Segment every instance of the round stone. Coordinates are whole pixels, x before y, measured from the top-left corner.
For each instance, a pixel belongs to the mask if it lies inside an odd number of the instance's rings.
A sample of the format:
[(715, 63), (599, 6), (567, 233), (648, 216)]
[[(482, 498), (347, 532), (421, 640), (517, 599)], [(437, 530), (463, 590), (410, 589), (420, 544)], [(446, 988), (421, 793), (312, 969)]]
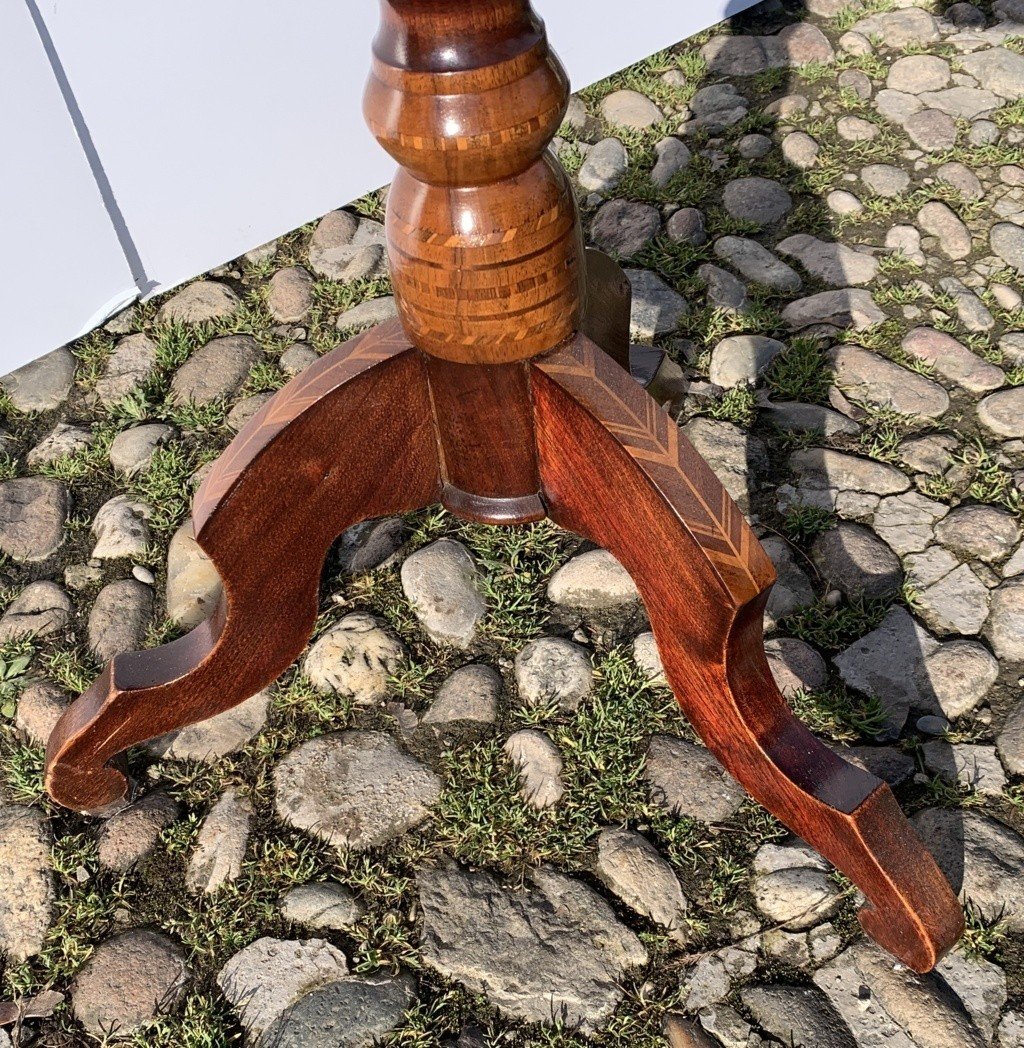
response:
[(489, 666), (472, 664), (454, 671), (442, 684), (422, 720), (423, 724), (448, 724), (458, 722), (489, 724), (496, 720), (503, 684), (501, 676)]
[(872, 598), (889, 596), (899, 591), (903, 581), (903, 572), (899, 559), (886, 544), (869, 529), (861, 525), (843, 521), (836, 527), (817, 536), (811, 550), (812, 559), (825, 579), (851, 598)]
[(382, 628), (375, 618), (365, 613), (354, 613), (345, 617), (316, 640), (308, 652), (303, 666), (304, 672), (317, 689), (351, 696), (356, 705), (368, 706), (382, 700), (388, 693), (389, 679), (398, 669), (405, 654), (404, 645)]
[(614, 200), (602, 205), (591, 225), (591, 236), (595, 244), (607, 253), (624, 258), (632, 257), (653, 241), (661, 228), (661, 220), (657, 209), (649, 205), (625, 200)]
[(1024, 228), (1013, 223), (1004, 222), (994, 225), (990, 234), (990, 244), (993, 252), (1009, 266), (1015, 269), (1024, 271)]
[(556, 704), (565, 711), (575, 711), (593, 688), (593, 670), (588, 652), (579, 645), (561, 638), (543, 637), (526, 645), (516, 656), (514, 666), (516, 684), (521, 698), (529, 706), (542, 706)]
[(46, 560), (61, 546), (64, 538), (64, 526), (70, 511), (70, 497), (64, 484), (57, 480), (39, 477), (27, 477), (9, 480), (0, 484), (0, 550), (18, 562), (36, 562)]
[(705, 243), (707, 239), (703, 214), (697, 208), (681, 208), (672, 214), (666, 224), (666, 233), (672, 241), (698, 246)]
[(977, 408), (978, 421), (995, 436), (1003, 438), (1024, 438), (1024, 387), (1017, 387), (991, 394), (980, 402)]
[(0, 950), (13, 961), (20, 962), (35, 956), (41, 949), (50, 924), (54, 898), (53, 877), (50, 864), (51, 840), (46, 821), (40, 810), (16, 804), (6, 804), (0, 799), (0, 870), (4, 870), (4, 884), (0, 915)]
[(164, 935), (148, 929), (128, 931), (106, 941), (95, 950), (73, 983), (71, 993), (73, 1012), (88, 1032), (98, 1037), (112, 1033), (122, 1037), (129, 1036), (144, 1023), (161, 1013), (171, 1010), (185, 992), (190, 976), (183, 949)]
[(993, 591), (990, 606), (990, 613), (985, 629), (985, 634), (998, 658), (1014, 662), (1024, 661), (1024, 577), (1007, 581)]
[(424, 632), (435, 642), (465, 649), (473, 643), (480, 622), (486, 613), (487, 607), (479, 588), (479, 578), (474, 560), (464, 545), (453, 539), (443, 538), (415, 552), (403, 562), (400, 574), (403, 590)]
[(786, 189), (776, 181), (759, 177), (748, 177), (731, 181), (726, 187), (723, 196), (724, 205), (730, 216), (738, 220), (750, 222), (760, 226), (773, 224), (781, 220), (792, 209), (792, 198)]
[(663, 120), (664, 115), (660, 108), (648, 98), (639, 92), (631, 90), (620, 90), (611, 93), (602, 100), (601, 107), (602, 116), (609, 124), (642, 131)]
[(907, 191), (911, 182), (911, 176), (905, 170), (886, 164), (871, 164), (862, 169), (861, 178), (871, 191), (880, 197), (895, 197), (900, 196)]
[(887, 79), (887, 88), (916, 95), (925, 92), (942, 90), (950, 83), (951, 74), (949, 62), (937, 56), (924, 54), (906, 56), (896, 60), (890, 68)]
[(403, 751), (389, 735), (375, 731), (345, 731), (322, 736), (300, 744), (279, 763), (274, 773), (276, 788), (275, 805), (278, 816), (288, 824), (307, 831), (337, 847), (360, 851), (383, 844), (423, 823), (440, 796), (441, 782), (431, 769)]
[(625, 148), (620, 140), (613, 138), (607, 138), (597, 143), (589, 150), (577, 176), (579, 183), (583, 189), (589, 192), (609, 192), (616, 186), (626, 172), (628, 165), (628, 156)]
[(586, 552), (575, 557), (557, 570), (550, 580), (547, 590), (548, 597), (553, 603), (585, 611), (608, 611), (632, 604), (639, 600), (639, 594), (632, 578), (610, 552), (598, 549)]
[(148, 468), (157, 449), (166, 444), (174, 436), (175, 430), (171, 426), (160, 423), (152, 423), (130, 428), (118, 434), (112, 442), (109, 451), (110, 462), (116, 472), (130, 476), (142, 472)]
[(282, 323), (299, 323), (306, 319), (313, 303), (313, 279), (306, 269), (296, 266), (278, 271), (270, 280), (267, 291), (267, 306), (273, 318)]

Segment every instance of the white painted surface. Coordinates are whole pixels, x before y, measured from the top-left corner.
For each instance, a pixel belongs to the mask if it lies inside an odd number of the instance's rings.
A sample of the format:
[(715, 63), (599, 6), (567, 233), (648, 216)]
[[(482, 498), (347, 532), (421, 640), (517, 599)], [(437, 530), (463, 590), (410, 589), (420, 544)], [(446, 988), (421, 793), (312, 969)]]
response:
[(97, 322), (135, 294), (135, 285), (28, 8), (20, 1), (0, 3), (0, 35), (4, 52), (0, 67), (0, 228), (4, 262), (0, 282), (0, 312), (5, 337), (0, 342), (0, 374), (60, 345)]
[[(173, 0), (36, 0), (138, 256), (139, 286), (148, 294), (167, 289), (389, 181), (395, 166), (368, 135), (361, 117), (361, 98), (378, 11), (374, 0)], [(6, 316), (47, 312), (47, 325), (16, 321), (18, 338), (0, 349), (0, 374), (74, 337), (114, 300), (134, 287), (123, 261), (110, 258), (111, 231), (77, 201), (97, 192), (80, 157), (56, 155), (46, 138), (60, 122), (58, 110), (35, 123), (36, 111), (57, 88), (44, 82), (47, 65), (38, 40), (25, 42), (38, 55), (4, 70), (1, 100), (10, 91), (31, 99), (31, 121), (15, 124), (0, 105), (0, 133), (30, 159), (6, 200), (32, 200), (30, 208), (0, 217), (0, 239), (15, 246), (4, 257), (21, 265), (20, 284), (0, 301)], [(587, 0), (540, 0), (536, 5), (576, 86), (583, 86), (751, 5), (752, 0)], [(7, 0), (1, 28), (31, 0)], [(47, 182), (37, 187), (31, 170), (46, 168)], [(18, 60), (23, 48), (10, 46), (7, 53)]]

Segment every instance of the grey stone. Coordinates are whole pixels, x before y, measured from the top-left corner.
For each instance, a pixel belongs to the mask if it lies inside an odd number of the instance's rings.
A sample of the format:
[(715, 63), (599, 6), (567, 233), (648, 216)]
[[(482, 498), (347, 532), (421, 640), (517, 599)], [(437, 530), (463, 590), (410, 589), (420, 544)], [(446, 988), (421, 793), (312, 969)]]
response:
[(440, 796), (440, 779), (427, 767), (401, 750), (390, 736), (377, 731), (345, 731), (315, 738), (299, 745), (277, 765), (274, 775), (276, 787), (275, 805), (278, 816), (287, 823), (323, 839), (335, 846), (360, 851), (383, 844), (422, 823)]
[(922, 749), (926, 770), (951, 783), (958, 783), (984, 796), (1000, 797), (1007, 783), (1007, 778), (994, 747), (969, 744), (952, 745), (943, 740), (937, 739), (925, 743)]
[(65, 402), (73, 386), (77, 361), (68, 349), (62, 347), (52, 351), (0, 378), (0, 384), (16, 410), (27, 412), (41, 412), (54, 410)]
[(503, 889), (491, 875), (448, 866), (433, 870), (421, 869), (416, 876), (424, 919), (422, 953), (424, 962), (443, 976), (459, 981), (472, 993), (484, 994), (490, 1003), (510, 1016), (532, 1022), (549, 1022), (556, 1018), (591, 1031), (612, 1012), (624, 996), (620, 983), (626, 971), (647, 963), (647, 952), (634, 934), (617, 921), (609, 906), (587, 886), (544, 867), (532, 872), (530, 889), (514, 893)]
[(839, 118), (836, 122), (836, 131), (840, 138), (852, 143), (871, 141), (878, 137), (880, 131), (877, 125), (866, 119), (850, 115), (846, 115)]
[(544, 706), (554, 703), (561, 709), (570, 712), (575, 711), (593, 688), (593, 671), (589, 655), (585, 649), (569, 640), (553, 637), (542, 637), (525, 645), (516, 656), (514, 664), (515, 679), (520, 696), (528, 706)]
[(0, 550), (16, 561), (32, 563), (47, 560), (61, 545), (64, 538), (64, 525), (70, 512), (70, 499), (66, 486), (58, 480), (34, 477), (11, 479), (0, 484)]
[(857, 524), (842, 521), (834, 528), (819, 534), (812, 545), (811, 556), (823, 577), (851, 598), (873, 598), (890, 596), (900, 591), (903, 581), (903, 573), (899, 559), (870, 529)]
[(610, 201), (603, 205), (595, 216), (591, 226), (591, 239), (603, 250), (615, 256), (626, 258), (632, 257), (653, 241), (662, 226), (658, 210), (649, 205), (621, 199)]
[(1007, 1000), (1007, 978), (1005, 972), (997, 965), (978, 957), (968, 957), (961, 946), (948, 954), (936, 965), (936, 974), (941, 977), (954, 993), (988, 1043), (993, 1039), (1001, 1011)]
[(309, 249), (309, 265), (317, 275), (330, 280), (349, 282), (383, 274), (387, 270), (384, 246), (384, 230), (381, 223), (365, 218), (358, 218), (344, 211), (338, 210), (327, 214), (320, 221), (310, 240)]
[(267, 306), (272, 318), (281, 323), (300, 323), (306, 319), (313, 304), (313, 279), (305, 268), (299, 266), (294, 266), (277, 271), (269, 282), (267, 290)]
[(556, 604), (589, 612), (617, 610), (638, 603), (640, 599), (634, 580), (611, 553), (600, 548), (577, 555), (557, 570), (551, 578), (547, 588), (547, 598)]
[(63, 631), (71, 620), (72, 604), (66, 592), (53, 582), (41, 581), (27, 585), (8, 606), (0, 619), (0, 645), (29, 635), (41, 638)]
[(825, 406), (807, 404), (796, 402), (770, 402), (764, 405), (764, 410), (772, 424), (783, 430), (795, 432), (816, 432), (828, 437), (859, 434), (861, 428), (858, 423)]
[(123, 338), (118, 342), (106, 364), (102, 377), (96, 382), (95, 392), (100, 404), (110, 406), (140, 387), (148, 380), (155, 368), (157, 360), (157, 346), (146, 334), (138, 333)]
[(910, 481), (901, 471), (892, 466), (869, 459), (825, 448), (808, 448), (793, 453), (789, 460), (790, 469), (798, 476), (801, 487), (824, 488), (839, 492), (866, 492), (881, 496), (901, 493), (909, 489)]
[(98, 858), (102, 868), (123, 873), (145, 859), (158, 847), (163, 831), (177, 821), (182, 812), (178, 803), (165, 793), (156, 790), (116, 813), (104, 823), (98, 834)]
[(638, 635), (634, 640), (632, 648), (634, 661), (647, 679), (660, 684), (665, 684), (664, 669), (653, 633), (648, 631)]
[(806, 270), (827, 284), (842, 288), (870, 283), (878, 275), (878, 261), (870, 255), (847, 247), (838, 243), (829, 243), (808, 235), (802, 234), (787, 238), (776, 247), (780, 253), (794, 257), (803, 265)]
[(1018, 775), (1024, 774), (1024, 701), (1019, 701), (1008, 717), (997, 739), (997, 750), (1002, 761), (1006, 768), (1011, 774)]
[(187, 886), (191, 891), (209, 894), (239, 878), (249, 839), (251, 822), (254, 812), (251, 802), (230, 787), (221, 796), (204, 819), (197, 836), (194, 850), (189, 860), (185, 880)]
[(111, 443), (109, 454), (111, 464), (117, 473), (132, 476), (147, 470), (157, 449), (167, 443), (173, 436), (175, 431), (172, 427), (162, 423), (151, 423), (130, 428), (118, 434)]
[(912, 823), (958, 895), (962, 895), (975, 904), (988, 919), (1004, 918), (1006, 930), (1013, 933), (1024, 932), (1024, 839), (1010, 828), (995, 820), (970, 809), (933, 809), (918, 812), (912, 819)]
[(181, 367), (172, 379), (170, 401), (177, 405), (192, 403), (203, 405), (233, 396), (240, 390), (250, 371), (261, 355), (260, 345), (249, 335), (232, 335), (214, 339), (194, 353)]
[(37, 469), (67, 457), (73, 457), (90, 446), (94, 440), (94, 434), (88, 430), (58, 422), (53, 430), (26, 455), (26, 463), (32, 469)]
[(965, 198), (971, 200), (981, 200), (984, 196), (984, 189), (981, 182), (972, 170), (964, 164), (957, 162), (952, 162), (942, 165), (936, 172), (936, 178), (940, 181), (954, 187)]
[(987, 648), (975, 641), (955, 639), (942, 645), (925, 658), (925, 671), (930, 687), (943, 714), (951, 720), (973, 711), (984, 699), (999, 676), (999, 665)]
[(941, 376), (949, 381), (957, 383), (972, 392), (980, 393), (999, 388), (1006, 379), (1001, 370), (978, 357), (966, 347), (949, 335), (931, 328), (920, 327), (911, 331), (903, 340), (902, 347), (907, 354), (932, 365)]
[(954, 994), (941, 979), (933, 975), (921, 977), (893, 963), (892, 958), (872, 943), (857, 942), (814, 975), (814, 982), (826, 995), (847, 1024), (856, 1044), (884, 1044), (890, 1048), (981, 1048), (986, 1042)]
[(1015, 269), (1024, 271), (1024, 228), (1013, 223), (1003, 222), (993, 226), (990, 232), (990, 245), (993, 252), (1009, 266)]
[(958, 57), (959, 64), (967, 74), (975, 78), (982, 87), (1010, 101), (1019, 100), (1024, 94), (1024, 57), (1019, 54), (1004, 47), (995, 47)]
[(800, 170), (811, 170), (817, 163), (821, 149), (820, 144), (811, 136), (805, 132), (797, 131), (786, 135), (782, 142), (781, 149), (783, 157), (788, 163)]
[(166, 593), (166, 611), (169, 619), (181, 626), (192, 627), (208, 618), (220, 600), (222, 585), (219, 573), (195, 540), (193, 520), (189, 517), (178, 529), (172, 537), (168, 550)]
[(893, 49), (903, 48), (910, 44), (917, 45), (939, 41), (940, 37), (935, 18), (929, 13), (916, 7), (907, 7), (903, 9), (871, 14), (854, 25), (852, 31), (868, 38), (877, 37), (881, 39), (886, 47)]
[(279, 361), (280, 368), (288, 375), (293, 376), (299, 374), (318, 360), (319, 356), (314, 349), (303, 343), (295, 343), (282, 352)]
[(107, 501), (97, 512), (91, 527), (92, 533), (96, 540), (91, 556), (93, 560), (111, 560), (124, 558), (139, 559), (146, 555), (150, 541), (150, 534), (147, 522), (152, 514), (152, 507), (125, 494), (120, 494)]
[(919, 54), (899, 58), (891, 65), (887, 78), (887, 88), (914, 94), (920, 94), (927, 91), (940, 91), (950, 83), (951, 73), (949, 62), (935, 55)]
[(705, 243), (707, 239), (703, 214), (696, 208), (689, 207), (680, 209), (672, 214), (666, 224), (666, 232), (670, 239), (678, 243), (684, 243), (696, 246)]
[(348, 931), (356, 925), (365, 913), (365, 908), (345, 886), (332, 882), (307, 883), (290, 889), (282, 897), (279, 905), (283, 917), (290, 922), (319, 930)]
[(1016, 387), (994, 393), (982, 400), (976, 409), (979, 423), (998, 438), (1024, 438), (1024, 387)]
[(41, 949), (50, 926), (54, 895), (50, 861), (51, 839), (45, 818), (37, 809), (0, 802), (0, 869), (4, 870), (4, 890), (0, 895), (0, 950), (14, 962), (22, 962), (36, 955)]
[(778, 182), (760, 177), (754, 176), (734, 180), (726, 185), (723, 195), (723, 203), (730, 216), (738, 220), (747, 221), (761, 226), (774, 224), (781, 220), (792, 209), (792, 198), (786, 189)]
[(765, 616), (765, 628), (769, 631), (774, 630), (786, 616), (812, 603), (814, 599), (814, 590), (805, 572), (797, 565), (790, 547), (781, 537), (769, 535), (761, 542), (777, 571), (778, 579), (770, 594)]
[(148, 748), (154, 755), (169, 759), (199, 761), (213, 763), (221, 757), (240, 751), (262, 730), (266, 723), (270, 704), (270, 693), (264, 689), (239, 704), (212, 717), (161, 736), (149, 743)]
[(905, 170), (886, 164), (872, 164), (863, 168), (861, 172), (861, 179), (875, 195), (887, 198), (898, 197), (905, 193), (911, 184), (911, 176)]
[(703, 1013), (710, 1006), (719, 1004), (732, 994), (733, 982), (748, 978), (756, 969), (758, 961), (755, 952), (730, 946), (713, 953), (706, 953), (684, 976), (681, 987), (685, 995), (683, 1005), (686, 1011)]
[(834, 370), (835, 384), (849, 397), (882, 406), (887, 406), (901, 414), (935, 419), (943, 415), (949, 408), (949, 396), (943, 388), (933, 381), (899, 366), (869, 351), (853, 345), (842, 345), (829, 351), (828, 358)]
[(875, 531), (898, 554), (903, 555), (924, 550), (931, 542), (935, 525), (949, 513), (949, 507), (930, 499), (912, 490), (902, 494), (882, 498), (875, 513), (873, 525)]
[(758, 335), (734, 335), (726, 338), (717, 344), (712, 352), (709, 375), (712, 382), (726, 388), (747, 384), (754, 384), (776, 357), (786, 349), (784, 344), (774, 339)]
[(663, 188), (667, 186), (677, 174), (687, 168), (691, 162), (692, 156), (690, 149), (680, 139), (673, 137), (668, 137), (656, 143), (655, 150), (657, 159), (651, 173), (651, 180), (655, 185)]
[(664, 113), (648, 98), (636, 90), (617, 90), (606, 96), (601, 103), (601, 114), (609, 124), (636, 130), (644, 130), (664, 120)]
[(885, 320), (885, 315), (875, 304), (869, 292), (861, 289), (842, 289), (820, 293), (791, 302), (783, 311), (783, 319), (792, 330), (799, 330), (818, 325), (825, 325), (858, 331), (869, 328)]
[(341, 951), (321, 938), (295, 941), (263, 937), (238, 952), (226, 963), (217, 976), (217, 984), (238, 1014), (243, 1027), (259, 1044), (262, 1037), (291, 1005), (295, 1004), (304, 994), (344, 978), (348, 973), (347, 961)]
[(429, 710), (423, 715), (421, 723), (440, 725), (461, 722), (491, 724), (496, 721), (499, 701), (503, 686), (501, 676), (490, 667), (478, 663), (459, 668), (444, 681), (433, 700)]
[(958, 634), (970, 636), (979, 633), (988, 616), (989, 589), (967, 565), (962, 565), (919, 593), (917, 598), (919, 611), (926, 624), (939, 635)]
[(850, 747), (831, 747), (845, 760), (881, 779), (894, 788), (903, 784), (913, 776), (917, 769), (917, 765), (913, 758), (894, 747), (888, 746), (858, 746)]
[(810, 692), (823, 688), (827, 681), (827, 670), (823, 659), (811, 646), (795, 638), (774, 638), (764, 643), (769, 666), (776, 684), (784, 695), (791, 696), (800, 691)]
[(631, 337), (640, 341), (649, 341), (660, 335), (674, 332), (683, 316), (689, 312), (689, 306), (685, 298), (671, 288), (656, 274), (648, 270), (626, 269), (625, 273), (632, 286)]
[(339, 565), (344, 572), (354, 575), (372, 570), (388, 562), (404, 543), (406, 536), (406, 527), (401, 517), (385, 517), (368, 520), (349, 528), (343, 533), (338, 549)]
[(940, 153), (952, 149), (956, 142), (957, 132), (955, 123), (952, 117), (938, 109), (926, 109), (908, 116), (903, 126), (908, 136), (917, 147), (929, 153)]
[(15, 719), (15, 724), (19, 731), (36, 747), (45, 747), (51, 732), (71, 701), (71, 697), (55, 684), (48, 681), (39, 681), (27, 686), (19, 695)]
[(71, 990), (71, 1005), (75, 1016), (90, 1035), (97, 1037), (113, 1034), (117, 1038), (129, 1037), (158, 1014), (172, 1011), (185, 994), (191, 975), (184, 951), (178, 944), (161, 933), (148, 929), (133, 929), (100, 944), (75, 978)]
[(110, 583), (99, 592), (88, 617), (88, 640), (90, 649), (100, 663), (106, 663), (116, 655), (142, 648), (146, 632), (153, 616), (153, 590), (148, 586), (132, 578)]
[(972, 238), (970, 232), (964, 223), (948, 205), (939, 201), (930, 201), (921, 208), (917, 217), (919, 227), (925, 232), (937, 238), (939, 250), (947, 257), (953, 260), (961, 260), (967, 258), (972, 252)]
[(577, 175), (578, 180), (583, 189), (589, 192), (610, 192), (620, 182), (628, 167), (628, 158), (626, 150), (621, 141), (614, 138), (607, 138), (595, 144), (589, 151)]
[(922, 239), (919, 231), (912, 225), (895, 225), (886, 234), (885, 247), (892, 253), (903, 258), (906, 262), (919, 267), (923, 267), (927, 261), (921, 247)]
[(750, 305), (746, 288), (742, 281), (726, 271), (714, 265), (705, 264), (698, 267), (697, 276), (705, 286), (704, 296), (709, 306), (727, 313), (742, 313), (747, 311)]
[(1005, 510), (990, 505), (966, 505), (955, 508), (935, 529), (936, 537), (942, 545), (966, 559), (978, 559), (989, 564), (997, 563), (1005, 558), (1009, 550), (1015, 547), (1022, 537), (1021, 527), (1014, 515)]
[(359, 978), (351, 977), (329, 982), (306, 992), (275, 1021), (258, 1043), (263, 1048), (362, 1048), (376, 1043), (401, 1024), (406, 1011), (414, 1002), (414, 983), (409, 976), (390, 978), (380, 975)]
[(834, 60), (834, 52), (826, 36), (817, 27), (807, 23), (798, 23), (787, 26), (774, 36), (715, 36), (701, 49), (710, 73), (727, 76), (751, 76), (771, 68), (797, 67), (813, 62), (829, 64)]
[(844, 682), (853, 688), (878, 700), (884, 713), (883, 737), (896, 738), (905, 726), (910, 708), (931, 705), (930, 690), (923, 681), (922, 660), (937, 648), (937, 643), (903, 608), (896, 606), (889, 611), (879, 627), (853, 643), (833, 659)]
[(745, 510), (749, 507), (749, 495), (760, 486), (760, 478), (768, 469), (767, 451), (762, 441), (726, 421), (696, 418), (683, 427), (683, 433), (707, 462), (732, 498)]
[(814, 987), (774, 985), (746, 987), (740, 991), (741, 1000), (762, 1028), (792, 1048), (821, 1048), (827, 1044), (830, 1048), (856, 1048), (857, 1044), (849, 1030), (824, 995)]
[(639, 834), (624, 828), (606, 827), (598, 837), (595, 871), (603, 883), (626, 905), (636, 912), (669, 930), (678, 941), (685, 941), (685, 923), (688, 904), (677, 877), (672, 868), (649, 841)]
[(953, 453), (958, 446), (956, 438), (949, 435), (933, 434), (924, 437), (910, 438), (902, 442), (899, 448), (900, 460), (913, 470), (934, 476), (940, 475), (951, 465)]
[(398, 314), (396, 302), (394, 296), (383, 296), (366, 300), (352, 307), (344, 312), (337, 318), (336, 327), (340, 332), (350, 332), (384, 323), (395, 318)]
[[(983, 332), (991, 330), (996, 324), (995, 318), (982, 301), (975, 293), (955, 277), (944, 277), (938, 283), (938, 289), (953, 299), (957, 316), (964, 327), (973, 332)], [(1000, 384), (1003, 377), (1000, 373)]]
[(370, 614), (358, 612), (346, 616), (316, 640), (308, 652), (303, 667), (304, 673), (319, 690), (332, 691), (351, 696), (356, 705), (367, 706), (377, 703), (387, 695), (389, 677), (396, 672), (405, 654), (403, 645), (384, 630)]
[(808, 845), (793, 841), (783, 845), (764, 844), (754, 857), (752, 891), (758, 910), (773, 923), (783, 924), (791, 931), (804, 930), (821, 922), (833, 914), (841, 903), (840, 889), (830, 875), (831, 866)]
[(478, 626), (488, 609), (479, 588), (480, 584), (475, 562), (466, 547), (454, 539), (442, 538), (410, 555), (402, 564), (401, 579), (403, 590), (424, 632), (435, 642), (463, 649), (468, 648), (475, 640)]
[(798, 292), (802, 284), (801, 278), (792, 268), (780, 260), (776, 256), (754, 240), (733, 236), (726, 236), (718, 239), (715, 244), (715, 254), (738, 270), (747, 280), (760, 285), (788, 293)]
[(644, 776), (654, 802), (676, 815), (684, 815), (705, 823), (722, 822), (732, 817), (739, 809), (746, 797), (745, 793), (724, 770), (711, 753), (702, 747), (674, 737), (656, 736), (651, 741), (647, 752)]
[(983, 631), (998, 658), (1014, 662), (1024, 662), (1024, 578), (1015, 578), (1004, 582), (992, 592), (990, 615)]
[(860, 199), (853, 193), (843, 190), (836, 190), (829, 193), (826, 198), (826, 204), (833, 213), (839, 216), (846, 216), (858, 214), (864, 211), (864, 206)]
[(520, 792), (524, 802), (536, 809), (541, 810), (555, 806), (562, 798), (565, 788), (561, 778), (563, 762), (556, 746), (544, 733), (535, 729), (525, 729), (515, 733), (506, 740), (503, 750), (518, 770), (521, 783)]
[(194, 324), (216, 320), (230, 316), (239, 306), (240, 300), (237, 294), (225, 284), (215, 281), (203, 279), (194, 282), (176, 293), (162, 305), (157, 315), (157, 320), (162, 323), (176, 322)]
[(917, 96), (887, 89), (880, 90), (875, 99), (875, 105), (879, 113), (891, 122), (902, 125), (912, 116), (923, 111), (924, 105)]

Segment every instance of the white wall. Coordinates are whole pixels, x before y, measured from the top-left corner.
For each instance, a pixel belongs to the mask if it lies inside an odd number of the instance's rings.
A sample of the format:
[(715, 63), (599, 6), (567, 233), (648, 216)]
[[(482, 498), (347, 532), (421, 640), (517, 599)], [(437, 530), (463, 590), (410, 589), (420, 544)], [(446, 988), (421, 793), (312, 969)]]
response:
[[(7, 0), (0, 13), (0, 34), (19, 43), (6, 48), (15, 65), (0, 65), (0, 142), (15, 143), (18, 163), (2, 165), (0, 228), (6, 267), (18, 271), (0, 280), (0, 309), (14, 338), (0, 346), (0, 374), (88, 330), (101, 316), (134, 295), (163, 291), (391, 180), (394, 165), (367, 133), (361, 118), (361, 95), (378, 14), (373, 0), (60, 0)], [(534, 0), (575, 86), (583, 86), (750, 5), (754, 0), (586, 0)], [(78, 137), (55, 80), (63, 76), (80, 114)], [(92, 175), (80, 142), (94, 153)], [(41, 23), (34, 33), (28, 11)]]

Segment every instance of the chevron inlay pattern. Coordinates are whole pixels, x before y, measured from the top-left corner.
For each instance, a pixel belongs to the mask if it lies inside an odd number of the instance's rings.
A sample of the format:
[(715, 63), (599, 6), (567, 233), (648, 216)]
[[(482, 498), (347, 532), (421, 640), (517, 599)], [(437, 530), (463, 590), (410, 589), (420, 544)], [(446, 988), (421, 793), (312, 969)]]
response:
[(774, 568), (734, 501), (670, 416), (657, 405), (628, 374), (589, 340), (581, 336), (534, 365), (555, 381), (612, 433), (672, 506), (681, 521), (700, 546), (738, 607), (763, 592), (775, 579)]

